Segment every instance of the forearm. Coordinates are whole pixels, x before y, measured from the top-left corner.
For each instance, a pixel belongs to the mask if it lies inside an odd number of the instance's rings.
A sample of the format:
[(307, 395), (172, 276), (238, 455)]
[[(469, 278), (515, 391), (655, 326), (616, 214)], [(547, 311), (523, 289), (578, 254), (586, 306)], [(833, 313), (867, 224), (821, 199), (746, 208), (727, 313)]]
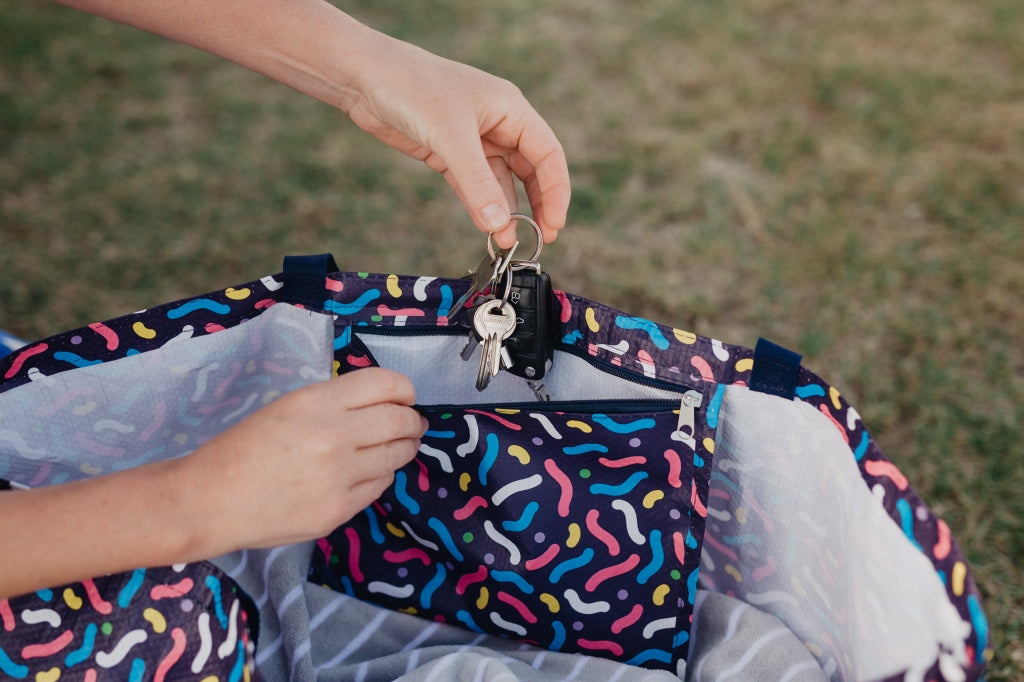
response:
[(214, 551), (215, 538), (205, 532), (215, 525), (201, 518), (209, 511), (202, 507), (177, 460), (150, 465), (82, 481), (23, 491), (7, 491), (0, 495), (0, 598), (97, 576), (141, 567), (164, 565), (197, 560)]
[(362, 79), (374, 60), (374, 54), (384, 48), (391, 39), (365, 26), (323, 0), (168, 0), (164, 2), (148, 2), (136, 0), (57, 0), (63, 4), (185, 43), (237, 63), (347, 112), (358, 97)]

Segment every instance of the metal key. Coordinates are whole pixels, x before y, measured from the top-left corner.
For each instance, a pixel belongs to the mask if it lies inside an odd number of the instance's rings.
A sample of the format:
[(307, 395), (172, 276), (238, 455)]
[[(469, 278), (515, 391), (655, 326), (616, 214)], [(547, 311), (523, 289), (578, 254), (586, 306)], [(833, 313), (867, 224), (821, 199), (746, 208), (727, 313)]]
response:
[(511, 305), (498, 299), (494, 299), (484, 303), (475, 310), (473, 318), (474, 328), (481, 340), (482, 351), (476, 386), (479, 391), (483, 391), (489, 383), (491, 378), (497, 375), (501, 366), (511, 367), (511, 359), (504, 347), (504, 342), (514, 331), (516, 324), (515, 312)]
[(451, 320), (467, 305), (474, 296), (484, 292), (498, 280), (504, 273), (519, 243), (517, 241), (508, 250), (500, 250), (492, 256), (489, 251), (475, 269), (469, 272), (467, 276), (472, 278), (471, 287), (453, 304), (447, 316)]

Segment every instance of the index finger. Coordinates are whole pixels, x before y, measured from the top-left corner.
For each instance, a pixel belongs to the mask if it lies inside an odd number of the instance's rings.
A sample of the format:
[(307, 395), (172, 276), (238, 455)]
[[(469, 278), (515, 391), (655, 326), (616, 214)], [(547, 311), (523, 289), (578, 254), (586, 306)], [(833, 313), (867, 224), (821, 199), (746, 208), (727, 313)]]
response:
[(344, 407), (353, 409), (385, 403), (394, 403), (409, 406), (415, 405), (415, 390), (411, 381), (401, 373), (378, 367), (370, 367), (343, 374), (330, 382), (335, 390), (341, 393), (339, 399)]
[(510, 167), (529, 189), (528, 196), (536, 218), (546, 232), (559, 230), (565, 225), (571, 192), (568, 166), (563, 147), (549, 125), (529, 104), (525, 104), (526, 111), (518, 120), (508, 117), (485, 135), (488, 140), (513, 151), (509, 156)]

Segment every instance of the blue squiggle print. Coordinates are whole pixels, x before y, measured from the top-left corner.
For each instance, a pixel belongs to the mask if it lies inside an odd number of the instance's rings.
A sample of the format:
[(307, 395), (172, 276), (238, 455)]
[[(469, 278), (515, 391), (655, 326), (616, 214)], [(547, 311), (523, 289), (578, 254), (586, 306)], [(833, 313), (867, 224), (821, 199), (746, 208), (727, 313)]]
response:
[(348, 303), (342, 303), (328, 299), (324, 304), (324, 310), (341, 315), (352, 315), (359, 312), (368, 305), (382, 296), (378, 289), (369, 289), (359, 296), (355, 301)]
[(622, 483), (617, 485), (603, 484), (595, 484), (589, 487), (591, 494), (597, 494), (617, 496), (621, 496), (627, 494), (633, 490), (640, 482), (648, 477), (648, 472), (634, 472), (627, 480)]
[(654, 345), (660, 350), (667, 350), (670, 346), (669, 342), (663, 334), (657, 324), (644, 318), (620, 316), (616, 318), (615, 325), (623, 330), (639, 330), (647, 333)]
[(602, 414), (594, 414), (592, 417), (593, 421), (610, 431), (619, 434), (623, 434), (634, 433), (638, 431), (654, 428), (656, 424), (655, 420), (650, 418), (646, 418), (627, 423), (618, 423), (606, 415)]
[(189, 301), (176, 308), (167, 311), (167, 317), (170, 319), (178, 319), (198, 310), (206, 310), (219, 315), (224, 315), (231, 311), (230, 307), (207, 298), (201, 298)]

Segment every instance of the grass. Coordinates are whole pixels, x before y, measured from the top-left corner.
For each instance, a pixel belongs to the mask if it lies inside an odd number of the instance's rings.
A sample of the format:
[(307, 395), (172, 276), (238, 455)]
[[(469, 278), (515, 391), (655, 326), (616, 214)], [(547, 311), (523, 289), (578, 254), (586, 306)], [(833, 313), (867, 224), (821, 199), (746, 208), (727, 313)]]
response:
[[(516, 81), (559, 134), (570, 158), (574, 193), (568, 229), (541, 257), (557, 286), (654, 319), (748, 346), (761, 334), (805, 354), (805, 362), (845, 392), (885, 450), (951, 527), (967, 553), (985, 598), (996, 649), (989, 680), (1018, 680), (1024, 665), (1024, 158), (1024, 5), (1010, 0), (829, 3), (820, 5), (774, 0), (619, 3), (603, 0), (509, 1), (496, 8), (459, 0), (418, 5), (362, 0), (346, 7), (370, 25)], [(209, 55), (50, 4), (6, 2), (0, 25), (0, 327), (33, 338), (277, 271), (283, 254), (333, 251), (345, 269), (456, 275), (479, 260), (484, 244), (441, 179), (356, 130), (344, 115)]]

